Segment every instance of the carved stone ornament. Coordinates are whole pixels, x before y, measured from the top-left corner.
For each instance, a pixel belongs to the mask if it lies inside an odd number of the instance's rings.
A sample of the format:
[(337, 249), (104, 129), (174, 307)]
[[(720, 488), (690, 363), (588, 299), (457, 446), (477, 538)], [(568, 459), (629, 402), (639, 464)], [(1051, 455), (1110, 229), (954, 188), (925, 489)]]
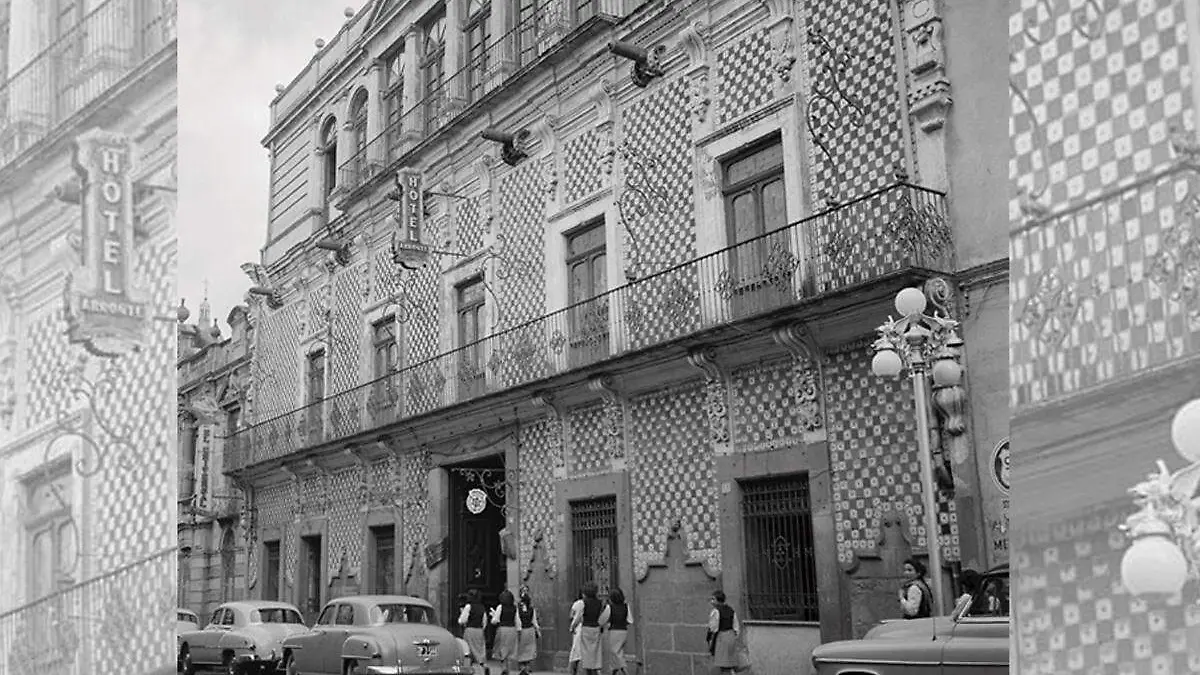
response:
[(716, 198), (719, 193), (719, 183), (717, 177), (717, 172), (718, 168), (717, 161), (706, 151), (702, 149), (698, 149), (696, 153), (696, 158), (700, 187), (704, 196), (710, 199)]
[(798, 323), (792, 323), (777, 327), (773, 331), (774, 340), (793, 355), (793, 383), (791, 392), (798, 422), (805, 433), (806, 440), (822, 440), (825, 436), (824, 410), (821, 361), (822, 354), (805, 327)]
[(548, 198), (552, 200), (556, 197), (559, 183), (559, 179), (557, 162), (555, 156), (551, 155), (544, 158), (541, 162), (541, 176), (543, 188)]
[(688, 106), (696, 122), (703, 123), (709, 110), (711, 101), (708, 66), (700, 66), (691, 74), (688, 84)]
[(699, 19), (694, 19), (686, 25), (681, 32), (679, 44), (688, 57), (690, 66), (707, 65), (709, 56), (709, 40), (708, 35), (709, 27)]
[(793, 69), (797, 59), (794, 39), (792, 33), (791, 26), (792, 22), (790, 18), (786, 21), (782, 22), (782, 26), (779, 30), (779, 36), (773, 40), (772, 59), (772, 65), (774, 72), (780, 83), (785, 84), (790, 83), (792, 79)]
[(614, 160), (616, 155), (617, 147), (613, 125), (611, 122), (599, 126), (597, 130), (598, 138), (598, 157), (601, 171), (601, 175), (607, 179), (611, 179), (614, 167)]
[(909, 97), (910, 113), (924, 132), (932, 132), (944, 126), (948, 110), (952, 103), (950, 95), (950, 84), (945, 71), (945, 60), (942, 36), (942, 22), (940, 0), (912, 0), (904, 5), (904, 28), (909, 42), (908, 57), (909, 74), (912, 79)]
[(716, 362), (716, 351), (711, 348), (693, 348), (687, 356), (689, 363), (702, 371), (705, 376), (705, 406), (709, 422), (710, 440), (719, 452), (727, 451), (731, 437), (727, 388), (724, 375)]
[(614, 88), (612, 82), (608, 80), (600, 80), (593, 85), (589, 92), (589, 101), (594, 105), (596, 124), (602, 124), (605, 122), (611, 122), (613, 117), (613, 103), (612, 96)]

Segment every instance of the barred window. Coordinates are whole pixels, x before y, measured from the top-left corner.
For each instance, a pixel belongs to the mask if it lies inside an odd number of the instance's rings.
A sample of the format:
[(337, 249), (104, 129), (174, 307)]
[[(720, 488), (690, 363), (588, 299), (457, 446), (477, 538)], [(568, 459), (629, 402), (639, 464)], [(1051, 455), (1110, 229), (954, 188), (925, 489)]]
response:
[(588, 582), (596, 582), (600, 597), (606, 597), (610, 589), (619, 586), (618, 567), (617, 522), (617, 506), (616, 497), (612, 495), (570, 502), (572, 556), (573, 574), (571, 580), (574, 585), (572, 591), (580, 589)]
[(817, 585), (809, 486), (807, 474), (795, 474), (741, 482), (741, 503), (744, 527), (745, 565), (746, 575), (744, 604), (746, 617), (751, 619), (785, 621), (818, 621), (819, 598)]

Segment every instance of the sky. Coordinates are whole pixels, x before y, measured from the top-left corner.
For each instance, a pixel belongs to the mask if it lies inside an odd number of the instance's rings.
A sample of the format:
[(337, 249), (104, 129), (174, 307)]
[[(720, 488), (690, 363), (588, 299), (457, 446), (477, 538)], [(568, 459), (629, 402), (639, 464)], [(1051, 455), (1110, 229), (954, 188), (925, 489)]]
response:
[(242, 299), (251, 282), (239, 268), (243, 262), (258, 262), (266, 233), (269, 174), (268, 152), (260, 143), (268, 130), (270, 105), (277, 84), (288, 84), (316, 54), (315, 39), (332, 40), (344, 22), (347, 7), (359, 12), (367, 0), (184, 0), (179, 5), (179, 198), (178, 207), (179, 293), (192, 313), (189, 321), (195, 322), (207, 286), (207, 297), (226, 337), (230, 334), (225, 318)]

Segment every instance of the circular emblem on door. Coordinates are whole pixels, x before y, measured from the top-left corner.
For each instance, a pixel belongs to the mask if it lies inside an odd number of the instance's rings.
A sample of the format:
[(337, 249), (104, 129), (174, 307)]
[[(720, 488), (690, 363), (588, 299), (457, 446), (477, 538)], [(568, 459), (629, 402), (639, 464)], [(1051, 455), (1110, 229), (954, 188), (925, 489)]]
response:
[(991, 463), (991, 470), (992, 476), (996, 483), (1004, 493), (1008, 493), (1010, 489), (1010, 462), (1009, 439), (1005, 438), (996, 446), (992, 454)]
[(476, 515), (482, 513), (485, 509), (487, 505), (487, 497), (485, 492), (477, 487), (469, 491), (466, 500), (466, 506), (469, 512)]

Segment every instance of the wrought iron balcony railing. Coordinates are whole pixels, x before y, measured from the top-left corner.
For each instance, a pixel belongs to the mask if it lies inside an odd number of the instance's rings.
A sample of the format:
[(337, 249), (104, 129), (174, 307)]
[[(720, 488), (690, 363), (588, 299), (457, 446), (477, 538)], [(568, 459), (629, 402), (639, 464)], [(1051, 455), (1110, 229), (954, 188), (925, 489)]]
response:
[[(170, 663), (174, 646), (171, 636), (175, 628), (175, 589), (176, 551), (172, 548), (82, 583), (65, 588), (17, 609), (0, 614), (0, 675), (34, 675), (38, 673), (126, 673), (143, 672)], [(149, 651), (129, 649), (136, 644), (157, 646)], [(104, 654), (109, 660), (100, 663)]]
[(953, 250), (943, 193), (901, 182), (758, 237), (662, 271), (574, 305), (489, 336), (478, 341), (239, 431), (226, 446), (225, 472), (236, 471), (247, 466), (472, 399), (550, 377), (739, 320), (782, 309), (796, 303), (912, 267), (945, 271), (952, 264)]
[(581, 2), (573, 14), (564, 7), (552, 12), (543, 7), (521, 19), (514, 28), (493, 41), (478, 53), (470, 57), (463, 68), (424, 89), (424, 95), (374, 138), (355, 151), (339, 168), (339, 187), (347, 193), (352, 193), (377, 176), (393, 170), (405, 154), (457, 119), (487, 95), (507, 84), (558, 46), (565, 37), (589, 21), (598, 21), (594, 5), (599, 4), (593, 0)]

